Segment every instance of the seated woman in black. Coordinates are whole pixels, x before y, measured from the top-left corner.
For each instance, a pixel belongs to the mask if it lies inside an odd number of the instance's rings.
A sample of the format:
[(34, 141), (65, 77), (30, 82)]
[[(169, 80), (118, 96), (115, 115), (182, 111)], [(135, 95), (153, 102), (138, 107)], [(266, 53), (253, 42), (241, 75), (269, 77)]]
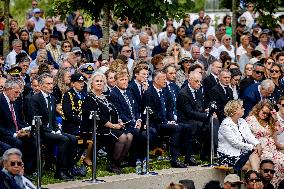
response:
[(89, 119), (91, 111), (97, 111), (97, 115), (99, 116), (99, 120), (97, 122), (98, 133), (103, 142), (107, 147), (110, 159), (110, 163), (107, 168), (108, 171), (118, 174), (122, 173), (119, 167), (121, 162), (127, 154), (129, 149), (131, 145), (132, 139), (128, 138), (123, 129), (124, 127), (123, 123), (119, 119), (118, 114), (114, 106), (107, 98), (103, 93), (106, 83), (106, 79), (104, 75), (100, 73), (95, 73), (89, 81), (88, 88), (90, 92), (88, 93), (82, 106), (82, 115), (81, 132), (89, 132), (93, 130), (93, 120)]

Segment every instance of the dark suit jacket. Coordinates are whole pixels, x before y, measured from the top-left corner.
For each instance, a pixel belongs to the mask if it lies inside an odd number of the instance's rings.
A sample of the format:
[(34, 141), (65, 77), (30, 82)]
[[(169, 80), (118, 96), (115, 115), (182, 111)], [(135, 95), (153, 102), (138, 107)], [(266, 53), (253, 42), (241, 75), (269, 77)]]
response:
[(261, 99), (260, 92), (259, 94), (258, 88), (259, 84), (258, 83), (254, 83), (256, 84), (251, 85), (245, 89), (243, 97), (244, 103), (243, 102), (245, 108), (244, 117), (246, 117), (252, 109)]
[[(81, 109), (79, 105), (79, 101), (82, 104), (84, 97), (83, 93), (81, 96), (81, 100), (73, 88), (71, 88), (65, 93), (64, 93), (62, 101), (62, 108), (63, 114), (62, 119), (63, 117), (62, 124), (62, 129), (67, 133), (71, 133), (67, 131), (74, 130), (72, 129), (78, 130), (79, 127), (81, 122), (81, 117), (80, 113)], [(74, 109), (71, 107), (74, 106)]]
[(42, 92), (40, 92), (32, 96), (31, 101), (31, 105), (32, 117), (37, 116), (42, 116), (41, 118), (42, 124), (41, 131), (44, 132), (48, 132), (50, 133), (53, 129), (53, 131), (57, 131), (58, 129), (56, 119), (56, 108), (55, 99), (52, 95), (51, 97), (52, 109), (52, 127), (48, 126), (48, 110), (46, 102)]
[(202, 93), (199, 89), (196, 96), (196, 101), (194, 98), (192, 93), (188, 85), (183, 88), (182, 88), (178, 94), (177, 99), (176, 105), (177, 109), (178, 123), (191, 124), (192, 120), (199, 121), (204, 121), (207, 119), (207, 115), (204, 111), (204, 102)]
[[(0, 136), (2, 135), (9, 136), (13, 137), (13, 134), (16, 133), (16, 127), (13, 120), (9, 105), (7, 102), (3, 93), (1, 93), (0, 96)], [(28, 126), (23, 120), (21, 114), (21, 108), (18, 103), (14, 103), (14, 105), (13, 105), (16, 117), (16, 119), (18, 127), (19, 130), (23, 128)]]
[(174, 117), (173, 112), (174, 103), (170, 95), (163, 88), (162, 92), (165, 100), (166, 112), (166, 116), (163, 116), (162, 111), (162, 106), (160, 98), (154, 86), (149, 86), (148, 90), (145, 91), (142, 98), (142, 102), (143, 108), (142, 107), (143, 111), (147, 105), (148, 106), (152, 109), (153, 112), (149, 117), (150, 124), (159, 124), (166, 123), (169, 121), (174, 121)]
[(213, 87), (218, 84), (216, 81), (216, 80), (212, 74), (210, 74), (210, 75), (205, 78), (204, 78), (202, 86), (203, 86), (205, 95), (206, 97), (208, 94), (208, 93), (212, 88)]
[(246, 78), (245, 78), (240, 81), (240, 98), (243, 98), (244, 93), (247, 87), (248, 87), (253, 84), (255, 84), (254, 79), (250, 77)]
[(224, 118), (225, 118), (224, 113), (224, 108), (228, 101), (233, 100), (233, 93), (231, 89), (229, 87), (229, 97), (228, 99), (223, 88), (219, 83), (218, 85), (214, 86), (208, 93), (207, 99), (206, 100), (208, 105), (211, 102), (215, 101), (218, 109), (216, 113), (217, 113), (218, 119), (220, 123), (221, 123)]
[(24, 115), (25, 117), (25, 121), (29, 124), (31, 125), (32, 124), (33, 116), (32, 118), (31, 103), (31, 99), (34, 94), (34, 92), (32, 91), (30, 91), (29, 94), (24, 97), (23, 108)]
[(133, 127), (135, 127), (136, 122), (133, 122), (140, 118), (140, 113), (138, 112), (138, 108), (134, 101), (132, 96), (130, 92), (126, 90), (127, 96), (131, 104), (132, 110), (134, 117), (135, 120), (133, 120), (131, 113), (131, 111), (125, 99), (118, 88), (116, 87), (114, 87), (111, 92), (110, 94), (110, 98), (112, 102), (116, 108), (121, 119), (123, 123), (127, 123), (126, 126)]
[(141, 97), (140, 92), (137, 85), (134, 80), (132, 80), (129, 82), (128, 89), (126, 89), (130, 92), (134, 100), (137, 105), (139, 113), (143, 113), (142, 106), (142, 95)]

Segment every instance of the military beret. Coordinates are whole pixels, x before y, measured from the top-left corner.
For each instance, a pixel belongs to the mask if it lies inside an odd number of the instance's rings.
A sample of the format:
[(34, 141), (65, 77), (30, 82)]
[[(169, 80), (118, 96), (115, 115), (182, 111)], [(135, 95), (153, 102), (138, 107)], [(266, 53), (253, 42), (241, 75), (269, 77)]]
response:
[(94, 67), (95, 67), (93, 63), (88, 63), (81, 65), (79, 68), (80, 71), (87, 74), (91, 74), (95, 71)]
[(18, 66), (14, 66), (16, 67), (12, 67), (11, 69), (7, 70), (7, 74), (14, 76), (20, 75), (20, 74), (22, 70), (22, 68)]

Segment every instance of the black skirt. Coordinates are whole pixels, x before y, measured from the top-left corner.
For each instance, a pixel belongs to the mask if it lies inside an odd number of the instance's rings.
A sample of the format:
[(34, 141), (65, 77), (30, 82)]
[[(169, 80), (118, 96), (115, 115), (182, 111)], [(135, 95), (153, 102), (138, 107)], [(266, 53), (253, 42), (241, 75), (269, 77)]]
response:
[(254, 150), (250, 151), (243, 152), (240, 156), (230, 156), (226, 154), (219, 152), (217, 152), (218, 159), (217, 161), (219, 165), (227, 165), (234, 168), (236, 170), (241, 170), (242, 168), (246, 163), (249, 159), (250, 155), (252, 154)]

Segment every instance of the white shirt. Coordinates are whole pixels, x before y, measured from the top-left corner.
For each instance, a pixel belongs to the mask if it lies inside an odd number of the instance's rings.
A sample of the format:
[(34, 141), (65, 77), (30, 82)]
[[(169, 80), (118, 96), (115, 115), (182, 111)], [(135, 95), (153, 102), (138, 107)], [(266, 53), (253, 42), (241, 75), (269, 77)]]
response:
[(217, 151), (225, 154), (231, 156), (239, 156), (241, 155), (241, 151), (245, 150), (247, 151), (251, 151), (255, 145), (259, 144), (259, 142), (252, 133), (249, 127), (249, 126), (245, 120), (241, 118), (238, 119), (238, 124), (234, 123), (230, 117), (226, 117), (222, 122), (219, 129), (218, 134), (218, 146)]
[(247, 53), (247, 52), (241, 44), (237, 49), (236, 52), (237, 57), (239, 55), (240, 56), (246, 53)]
[(169, 37), (167, 36), (167, 32), (165, 31), (166, 32), (162, 32), (158, 35), (158, 39), (159, 45), (160, 43), (162, 40), (162, 39), (167, 38), (168, 38), (168, 39), (171, 45), (172, 44), (175, 42), (176, 36), (175, 34), (171, 34), (171, 36)]
[[(6, 97), (5, 91), (3, 94), (8, 104), (9, 110), (11, 111), (10, 106), (11, 101), (10, 100), (8, 97), (7, 95)], [(13, 136), (15, 139), (17, 135), (17, 133), (14, 133)], [(17, 121), (17, 119), (14, 111), (14, 116)], [(12, 113), (13, 112), (11, 112), (11, 113)]]
[(41, 32), (41, 31), (45, 26), (45, 20), (39, 17), (38, 21), (35, 17), (33, 17), (29, 19), (31, 20), (29, 21), (33, 21), (35, 25), (34, 31), (36, 31)]
[(222, 45), (218, 48), (219, 56), (221, 52), (224, 51), (228, 52), (229, 55), (232, 59), (232, 61), (235, 61), (235, 49), (233, 45), (229, 45), (231, 46), (231, 50), (230, 51), (223, 45)]
[[(17, 54), (14, 49), (7, 55), (5, 62), (5, 70), (7, 70), (11, 68), (12, 66), (16, 64), (16, 56)], [(26, 53), (24, 50), (21, 50), (21, 52)]]

